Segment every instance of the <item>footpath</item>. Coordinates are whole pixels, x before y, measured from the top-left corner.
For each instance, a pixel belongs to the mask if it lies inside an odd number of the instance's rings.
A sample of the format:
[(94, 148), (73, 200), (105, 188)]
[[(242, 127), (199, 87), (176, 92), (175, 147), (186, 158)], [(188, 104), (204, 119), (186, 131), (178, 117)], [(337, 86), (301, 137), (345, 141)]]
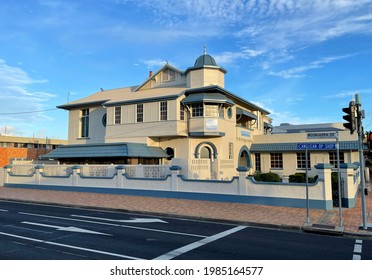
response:
[[(297, 208), (257, 205), (251, 204), (231, 203), (177, 199), (122, 195), (67, 191), (58, 191), (4, 187), (0, 187), (0, 199), (71, 206), (86, 207), (95, 207), (105, 209), (112, 209), (145, 214), (158, 215), (189, 218), (241, 224), (261, 226), (275, 228), (290, 229), (303, 230), (306, 221), (307, 213), (305, 208)], [(366, 200), (366, 214), (368, 228), (364, 231), (361, 227), (362, 223), (361, 197), (360, 192), (355, 208), (348, 209), (342, 208), (343, 226), (341, 234), (364, 236), (372, 238), (372, 194), (370, 184), (367, 184), (368, 194), (365, 196)], [(322, 210), (310, 209), (309, 213), (310, 227), (311, 231), (325, 231), (322, 233), (332, 233), (333, 229), (339, 225), (339, 208), (335, 207), (331, 210)], [(312, 228), (313, 224), (319, 228)]]

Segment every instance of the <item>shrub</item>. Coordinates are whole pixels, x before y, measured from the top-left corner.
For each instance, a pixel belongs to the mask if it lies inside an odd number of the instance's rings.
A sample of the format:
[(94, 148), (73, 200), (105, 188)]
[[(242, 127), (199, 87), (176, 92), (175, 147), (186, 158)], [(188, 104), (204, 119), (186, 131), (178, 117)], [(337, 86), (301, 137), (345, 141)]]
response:
[(266, 182), (282, 182), (282, 180), (279, 175), (275, 173), (270, 172), (268, 173), (257, 173), (254, 175), (254, 179), (257, 181)]
[[(289, 182), (292, 183), (306, 183), (306, 173), (296, 173), (294, 174), (289, 176)], [(313, 183), (318, 179), (318, 175), (314, 176), (316, 177), (309, 177), (308, 180), (309, 183)]]

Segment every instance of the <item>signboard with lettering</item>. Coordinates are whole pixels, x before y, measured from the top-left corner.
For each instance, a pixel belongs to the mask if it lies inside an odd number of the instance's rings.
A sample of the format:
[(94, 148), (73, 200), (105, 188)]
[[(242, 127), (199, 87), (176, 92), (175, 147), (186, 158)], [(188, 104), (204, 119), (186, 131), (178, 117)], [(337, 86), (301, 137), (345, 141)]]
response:
[(205, 129), (211, 131), (217, 131), (218, 129), (218, 120), (214, 118), (212, 119), (205, 119)]
[(319, 132), (315, 133), (307, 133), (307, 138), (310, 139), (319, 139), (336, 138), (337, 136), (337, 132)]
[(335, 150), (336, 148), (336, 143), (329, 142), (331, 143), (298, 143), (297, 145), (297, 149), (300, 150)]

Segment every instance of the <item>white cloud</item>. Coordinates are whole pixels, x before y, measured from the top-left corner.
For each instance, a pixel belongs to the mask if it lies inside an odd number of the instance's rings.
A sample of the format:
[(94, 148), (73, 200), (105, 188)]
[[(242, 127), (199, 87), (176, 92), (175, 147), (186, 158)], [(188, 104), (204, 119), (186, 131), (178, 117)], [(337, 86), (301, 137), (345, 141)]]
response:
[(354, 55), (356, 54), (353, 54), (349, 55), (337, 56), (329, 57), (325, 57), (315, 61), (308, 63), (310, 64), (295, 67), (288, 69), (280, 71), (274, 72), (276, 71), (269, 71), (269, 75), (276, 76), (288, 79), (289, 78), (299, 78), (304, 77), (306, 76), (305, 72), (312, 69), (322, 68), (325, 65), (335, 61), (345, 59)]
[(18, 127), (30, 127), (32, 124), (41, 120), (51, 120), (51, 118), (41, 112), (33, 114), (18, 114), (18, 113), (34, 111), (43, 111), (48, 105), (48, 109), (54, 107), (50, 103), (51, 100), (56, 97), (54, 94), (47, 92), (30, 90), (30, 88), (36, 84), (40, 84), (47, 83), (47, 80), (33, 79), (27, 72), (20, 68), (8, 65), (4, 60), (0, 59), (0, 102), (7, 105), (1, 107), (0, 112), (1, 117), (0, 122), (0, 127), (7, 127), (8, 133), (17, 131)]
[(164, 66), (167, 62), (166, 60), (158, 58), (154, 59), (152, 59), (140, 61), (147, 66), (147, 68), (151, 69), (154, 68), (158, 68)]
[(214, 55), (215, 61), (216, 59), (217, 64), (230, 64), (234, 63), (238, 60), (242, 59), (246, 59), (255, 58), (264, 54), (265, 52), (261, 50), (260, 50), (244, 48), (240, 51), (236, 52), (224, 52), (220, 54)]

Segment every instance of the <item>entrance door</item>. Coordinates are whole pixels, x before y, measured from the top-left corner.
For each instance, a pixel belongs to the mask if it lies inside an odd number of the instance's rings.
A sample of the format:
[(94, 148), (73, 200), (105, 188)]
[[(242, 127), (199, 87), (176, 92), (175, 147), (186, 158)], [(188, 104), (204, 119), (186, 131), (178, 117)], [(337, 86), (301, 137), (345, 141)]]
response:
[(210, 178), (213, 179), (217, 179), (217, 161), (213, 161), (213, 156), (211, 148), (210, 148), (207, 146), (203, 146), (200, 151), (200, 158), (203, 159), (209, 159)]

